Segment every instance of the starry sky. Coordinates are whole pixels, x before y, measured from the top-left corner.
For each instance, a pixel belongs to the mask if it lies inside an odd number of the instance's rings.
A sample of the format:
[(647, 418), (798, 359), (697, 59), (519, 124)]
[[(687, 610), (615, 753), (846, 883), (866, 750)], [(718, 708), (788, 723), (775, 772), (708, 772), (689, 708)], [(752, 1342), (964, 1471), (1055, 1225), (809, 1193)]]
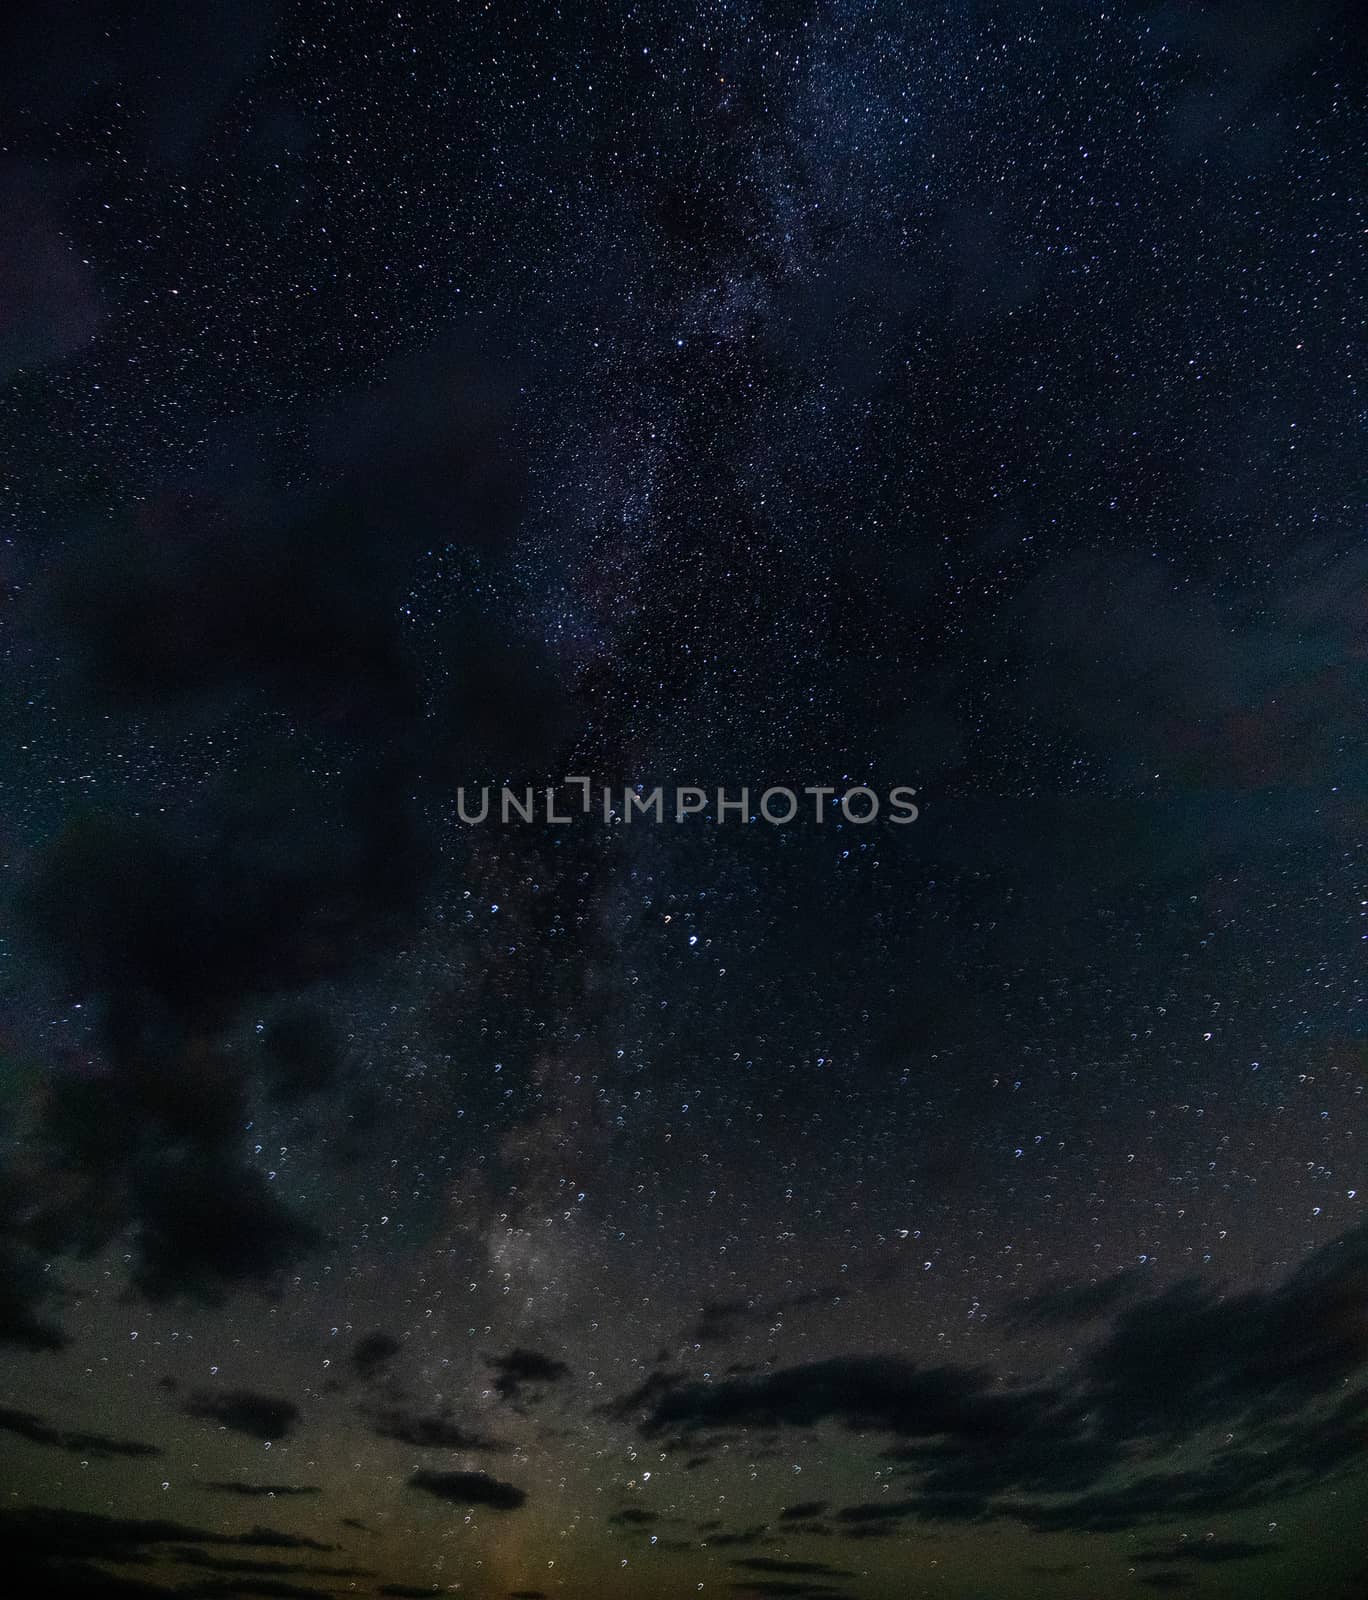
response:
[[(796, 0), (763, 5), (49, 0), (0, 24), (0, 651), (0, 1553), (26, 1593), (539, 1600), (832, 1600), (1360, 1596), (1368, 1579), (1368, 560), (1363, 505), (1368, 34), (1352, 5)], [(571, 773), (605, 786), (749, 790), (750, 815), (464, 822), (461, 789), (558, 785)], [(755, 817), (767, 785), (916, 789), (916, 824)]]

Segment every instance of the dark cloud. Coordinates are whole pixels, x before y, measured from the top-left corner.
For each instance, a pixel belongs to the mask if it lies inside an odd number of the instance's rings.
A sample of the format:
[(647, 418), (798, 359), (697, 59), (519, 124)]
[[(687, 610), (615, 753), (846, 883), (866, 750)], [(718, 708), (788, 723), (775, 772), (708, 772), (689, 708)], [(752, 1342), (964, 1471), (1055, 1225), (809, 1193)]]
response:
[(865, 1523), (874, 1521), (899, 1519), (908, 1515), (915, 1509), (916, 1503), (905, 1499), (863, 1503), (842, 1508), (835, 1514), (839, 1521), (853, 1523)]
[[(282, 1549), (302, 1549), (328, 1552), (334, 1550), (334, 1546), (307, 1537), (294, 1535), (263, 1527), (254, 1527), (249, 1533), (233, 1536), (226, 1536), (226, 1542), (255, 1547)], [(211, 1542), (225, 1542), (221, 1540)]]
[(338, 1082), (342, 1061), (342, 1045), (336, 1026), (327, 1015), (316, 1007), (293, 1003), (278, 1014), (268, 1027), (263, 1040), (263, 1049), (268, 1061), (267, 1081), (274, 1097), (285, 1104), (294, 1104), (332, 1088)]
[[(287, 940), (310, 948), (309, 913), (290, 889), (271, 907), (244, 886), (264, 887), (246, 860), (230, 865), (236, 845), (221, 853), (164, 829), (93, 818), (71, 825), (54, 843), (29, 888), (30, 915), (60, 943), (80, 993), (102, 996), (104, 1058), (96, 1071), (54, 1078), (44, 1121), (48, 1159), (64, 1179), (57, 1191), (65, 1198), (40, 1216), (36, 1230), (51, 1245), (97, 1248), (132, 1221), (136, 1226), (135, 1281), (150, 1295), (191, 1293), (212, 1299), (226, 1283), (265, 1281), (319, 1237), (237, 1153), (236, 1138), (247, 1120), (242, 1070), (217, 1046), (216, 1035), (237, 997), (260, 981), (275, 982), (247, 951), (258, 939), (269, 964), (272, 938), (258, 922), (281, 914), (292, 920)], [(331, 871), (326, 847), (311, 865), (290, 846), (296, 888), (308, 899), (307, 878), (321, 887)], [(262, 827), (247, 850), (275, 850), (266, 793), (254, 797)], [(288, 972), (292, 957), (277, 945), (278, 976)], [(76, 917), (63, 916), (60, 907), (74, 902), (82, 909)]]
[[(707, 1542), (710, 1547), (717, 1548), (745, 1547), (775, 1542), (767, 1537), (768, 1524), (754, 1524), (734, 1532), (722, 1532), (710, 1533)], [(700, 1526), (700, 1532), (705, 1531), (708, 1525)], [(720, 1523), (713, 1525), (720, 1527)]]
[(214, 1555), (194, 1548), (176, 1547), (169, 1554), (175, 1562), (218, 1573), (270, 1575), (322, 1576), (351, 1578), (370, 1575), (364, 1569), (322, 1564), (294, 1563), (283, 1561)]
[(243, 1433), (262, 1440), (276, 1440), (287, 1436), (300, 1416), (298, 1407), (288, 1400), (243, 1390), (220, 1393), (198, 1392), (186, 1403), (184, 1410), (188, 1415), (215, 1421), (231, 1431)]
[(698, 1320), (690, 1331), (690, 1337), (699, 1343), (724, 1342), (735, 1337), (749, 1317), (753, 1315), (753, 1303), (743, 1300), (710, 1301), (703, 1306)]
[(780, 1513), (780, 1521), (805, 1520), (822, 1516), (825, 1512), (829, 1502), (816, 1500), (798, 1503), (785, 1507)]
[(55, 1351), (64, 1348), (68, 1341), (61, 1329), (43, 1315), (48, 1302), (55, 1297), (56, 1288), (52, 1274), (44, 1270), (42, 1255), (26, 1235), (34, 1201), (24, 1201), (22, 1177), (0, 1165), (0, 1344), (33, 1351)]
[(1224, 1540), (1208, 1537), (1200, 1540), (1185, 1541), (1162, 1550), (1144, 1551), (1132, 1558), (1139, 1564), (1180, 1562), (1220, 1564), (1245, 1562), (1282, 1551), (1285, 1547), (1279, 1543)]
[(120, 1440), (99, 1434), (55, 1428), (36, 1414), (8, 1408), (0, 1408), (0, 1431), (11, 1433), (32, 1443), (59, 1448), (69, 1453), (98, 1458), (124, 1457), (128, 1458), (153, 1457), (163, 1454), (158, 1447), (139, 1441)]
[(490, 1359), (490, 1365), (495, 1373), (494, 1387), (500, 1396), (507, 1400), (521, 1400), (524, 1387), (555, 1383), (569, 1375), (570, 1369), (565, 1363), (533, 1350), (516, 1348), (506, 1355)]
[(1100, 1319), (1112, 1313), (1128, 1296), (1139, 1292), (1143, 1281), (1137, 1273), (1124, 1271), (1098, 1281), (1047, 1288), (1009, 1308), (1007, 1315), (1009, 1322), (1021, 1326), (1068, 1327)]
[(280, 1200), (267, 1178), (218, 1151), (166, 1149), (155, 1154), (134, 1172), (131, 1189), (140, 1223), (140, 1255), (133, 1274), (135, 1284), (152, 1299), (185, 1292), (206, 1300), (217, 1300), (227, 1285), (268, 1281), (296, 1255), (319, 1241), (319, 1230)]
[(232, 1496), (250, 1498), (266, 1498), (308, 1496), (319, 1495), (322, 1491), (318, 1486), (306, 1485), (301, 1486), (272, 1484), (264, 1485), (233, 1481), (214, 1481), (210, 1480), (197, 1485), (203, 1490)]
[(369, 1380), (377, 1376), (400, 1351), (402, 1347), (397, 1339), (382, 1330), (377, 1330), (360, 1339), (353, 1350), (351, 1358), (354, 1368), (363, 1380)]
[(424, 1415), (405, 1412), (395, 1406), (370, 1413), (371, 1425), (377, 1436), (402, 1442), (419, 1448), (495, 1452), (506, 1452), (511, 1447), (498, 1439), (465, 1428), (446, 1415)]
[(306, 1537), (257, 1526), (243, 1534), (226, 1534), (162, 1519), (120, 1519), (95, 1513), (40, 1507), (0, 1509), (0, 1547), (5, 1551), (8, 1576), (19, 1581), (21, 1593), (85, 1592), (114, 1595), (166, 1595), (165, 1588), (111, 1577), (88, 1563), (101, 1562), (116, 1565), (143, 1564), (153, 1555), (169, 1553), (169, 1547), (225, 1549), (230, 1548), (330, 1552), (334, 1547)]
[[(556, 669), (539, 647), (504, 628), (494, 640), (475, 593), (450, 607), (422, 652), (403, 622), (416, 563), (457, 540), (492, 564), (519, 511), (506, 449), (498, 448), (470, 373), (447, 353), (404, 373), (429, 384), (421, 406), (382, 388), (313, 420), (311, 457), (296, 493), (257, 493), (268, 441), (237, 440), (234, 479), (167, 488), (65, 547), (33, 608), (32, 629), (64, 666), (58, 696), (73, 725), (159, 728), (168, 739), (209, 736), (239, 752), (202, 781), (173, 784), (154, 808), (130, 803), (70, 814), (39, 851), (19, 897), (32, 944), (96, 1025), (90, 1063), (51, 1075), (37, 1149), (52, 1179), (33, 1188), (49, 1197), (15, 1237), (14, 1249), (96, 1251), (131, 1229), (134, 1281), (146, 1295), (215, 1298), (234, 1283), (271, 1284), (285, 1266), (321, 1239), (243, 1159), (239, 1141), (257, 1091), (289, 1107), (340, 1091), (346, 1062), (337, 1028), (312, 997), (316, 984), (358, 971), (412, 924), (440, 862), (431, 821), (458, 780), (550, 762), (565, 723)], [(50, 1333), (18, 1290), (7, 1321), (11, 1340), (41, 1347)], [(256, 1054), (228, 1047), (247, 1002), (269, 1019)]]
[(0, 1343), (32, 1351), (51, 1351), (63, 1349), (68, 1341), (61, 1329), (44, 1320), (38, 1312), (43, 1296), (29, 1258), (15, 1248), (0, 1243)]
[(379, 729), (391, 718), (410, 719), (417, 713), (418, 682), (404, 649), (396, 615), (406, 568), (415, 548), (411, 534), (391, 538), (367, 522), (366, 486), (356, 485), (354, 494), (300, 506), (295, 522), (283, 526), (256, 519), (249, 509), (186, 494), (168, 494), (139, 517), (96, 534), (55, 574), (51, 599), (56, 624), (68, 630), (80, 689), (112, 706), (181, 706), (224, 694), (279, 703), (324, 725)]
[(858, 1576), (853, 1571), (833, 1567), (825, 1563), (809, 1561), (761, 1557), (733, 1559), (730, 1566), (748, 1571), (761, 1573), (794, 1576), (813, 1576), (846, 1578)]
[(700, 1316), (689, 1332), (690, 1339), (700, 1343), (731, 1341), (742, 1334), (747, 1327), (763, 1325), (782, 1317), (789, 1311), (805, 1308), (840, 1294), (840, 1289), (828, 1287), (765, 1301), (754, 1299), (736, 1299), (705, 1302), (700, 1311)]
[(825, 1420), (927, 1439), (943, 1434), (984, 1441), (1015, 1438), (1028, 1426), (1040, 1426), (1049, 1420), (1039, 1395), (1000, 1392), (987, 1371), (956, 1368), (922, 1369), (892, 1356), (829, 1360), (754, 1377), (745, 1376), (710, 1384), (682, 1382), (664, 1377), (653, 1379), (623, 1403), (626, 1411), (641, 1411), (641, 1430), (650, 1436), (704, 1428), (810, 1426)]
[(764, 1596), (797, 1597), (797, 1600), (828, 1600), (845, 1592), (832, 1586), (790, 1580), (754, 1578), (734, 1581), (729, 1585), (734, 1592)]
[(229, 1600), (234, 1596), (247, 1595), (267, 1597), (267, 1600), (316, 1600), (320, 1592), (316, 1587), (294, 1584), (275, 1578), (237, 1574), (232, 1579), (219, 1578), (198, 1583), (191, 1593), (205, 1598), (222, 1596)]
[(1189, 1282), (1120, 1315), (1111, 1334), (1087, 1360), (1086, 1375), (1091, 1401), (1101, 1409), (1103, 1426), (1127, 1437), (1142, 1431), (1186, 1434), (1204, 1425), (1238, 1416), (1255, 1423), (1272, 1420), (1299, 1406), (1333, 1394), (1368, 1365), (1368, 1330), (1360, 1311), (1368, 1292), (1368, 1227), (1364, 1225), (1315, 1253), (1275, 1290), (1220, 1295)]
[(158, 1584), (148, 1583), (123, 1575), (113, 1575), (87, 1563), (54, 1558), (21, 1559), (6, 1572), (11, 1581), (33, 1585), (27, 1592), (100, 1597), (99, 1600), (165, 1600), (173, 1592)]
[(424, 1470), (412, 1474), (407, 1481), (409, 1486), (455, 1504), (485, 1506), (502, 1511), (515, 1510), (527, 1501), (527, 1493), (515, 1486), (495, 1479), (482, 1472), (441, 1472)]
[[(855, 1528), (907, 1521), (978, 1522), (1005, 1515), (1042, 1530), (1098, 1532), (1134, 1528), (1184, 1515), (1213, 1515), (1256, 1507), (1351, 1469), (1359, 1457), (1368, 1416), (1368, 1334), (1361, 1312), (1368, 1295), (1368, 1229), (1358, 1228), (1326, 1246), (1275, 1288), (1226, 1295), (1186, 1283), (1118, 1312), (1113, 1323), (1055, 1384), (1010, 1389), (984, 1369), (922, 1368), (895, 1357), (844, 1358), (703, 1383), (659, 1372), (621, 1404), (647, 1438), (673, 1441), (743, 1429), (812, 1428), (824, 1422), (892, 1438), (886, 1457), (906, 1469), (908, 1488), (897, 1497), (845, 1507), (836, 1520)], [(1029, 1302), (1024, 1317), (1048, 1325), (1090, 1321), (1128, 1297), (1112, 1282)], [(1221, 1428), (1241, 1443), (1197, 1448), (1205, 1431)], [(1181, 1470), (1158, 1466), (1180, 1447), (1191, 1455)]]

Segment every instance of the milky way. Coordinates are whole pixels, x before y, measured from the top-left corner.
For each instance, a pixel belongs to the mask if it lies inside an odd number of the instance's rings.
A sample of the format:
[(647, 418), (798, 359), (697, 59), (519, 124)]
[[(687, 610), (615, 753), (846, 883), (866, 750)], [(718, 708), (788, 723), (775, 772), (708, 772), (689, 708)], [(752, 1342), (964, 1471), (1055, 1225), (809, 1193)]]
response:
[[(1368, 911), (1363, 403), (1365, 35), (1353, 7), (800, 4), (684, 8), (223, 3), (124, 8), (99, 1), (4, 23), (0, 409), (5, 442), (0, 975), (0, 1546), (29, 1591), (120, 1595), (1086, 1597), (1169, 1588), (1215, 1597), (1361, 1594), (1368, 1402)], [(777, 824), (760, 801), (775, 786), (835, 797)], [(503, 791), (538, 797), (531, 822), (499, 809)]]

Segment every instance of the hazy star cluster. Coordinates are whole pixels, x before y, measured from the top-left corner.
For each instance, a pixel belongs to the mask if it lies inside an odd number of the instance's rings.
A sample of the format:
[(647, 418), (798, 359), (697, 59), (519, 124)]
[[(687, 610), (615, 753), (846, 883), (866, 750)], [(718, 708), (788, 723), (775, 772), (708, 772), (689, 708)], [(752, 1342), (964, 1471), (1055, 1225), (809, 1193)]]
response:
[[(5, 689), (0, 708), (0, 1545), (24, 1592), (121, 1596), (806, 1597), (1356, 1596), (1363, 1591), (1368, 1372), (1368, 909), (1364, 506), (1365, 33), (1350, 5), (711, 3), (682, 8), (233, 0), (127, 7), (95, 0), (4, 20), (0, 328)], [(740, 788), (800, 796), (786, 826), (715, 816)], [(573, 776), (587, 788), (572, 823), (499, 805)], [(863, 792), (886, 802), (868, 823), (837, 802)]]

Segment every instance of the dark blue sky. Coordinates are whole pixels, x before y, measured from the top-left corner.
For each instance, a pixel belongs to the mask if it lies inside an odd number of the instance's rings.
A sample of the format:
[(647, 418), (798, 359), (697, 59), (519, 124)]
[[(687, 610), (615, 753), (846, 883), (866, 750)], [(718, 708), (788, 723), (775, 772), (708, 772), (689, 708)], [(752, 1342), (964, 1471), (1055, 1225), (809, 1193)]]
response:
[[(55, 3), (4, 22), (0, 302), (5, 697), (1, 706), (0, 1547), (35, 1589), (118, 1595), (1065, 1597), (1165, 1588), (1214, 1597), (1359, 1594), (1368, 1365), (1366, 584), (1363, 529), (1364, 36), (1350, 6), (808, 5), (595, 8)], [(753, 821), (461, 823), (457, 790), (561, 783), (654, 787), (917, 789), (915, 825)]]

